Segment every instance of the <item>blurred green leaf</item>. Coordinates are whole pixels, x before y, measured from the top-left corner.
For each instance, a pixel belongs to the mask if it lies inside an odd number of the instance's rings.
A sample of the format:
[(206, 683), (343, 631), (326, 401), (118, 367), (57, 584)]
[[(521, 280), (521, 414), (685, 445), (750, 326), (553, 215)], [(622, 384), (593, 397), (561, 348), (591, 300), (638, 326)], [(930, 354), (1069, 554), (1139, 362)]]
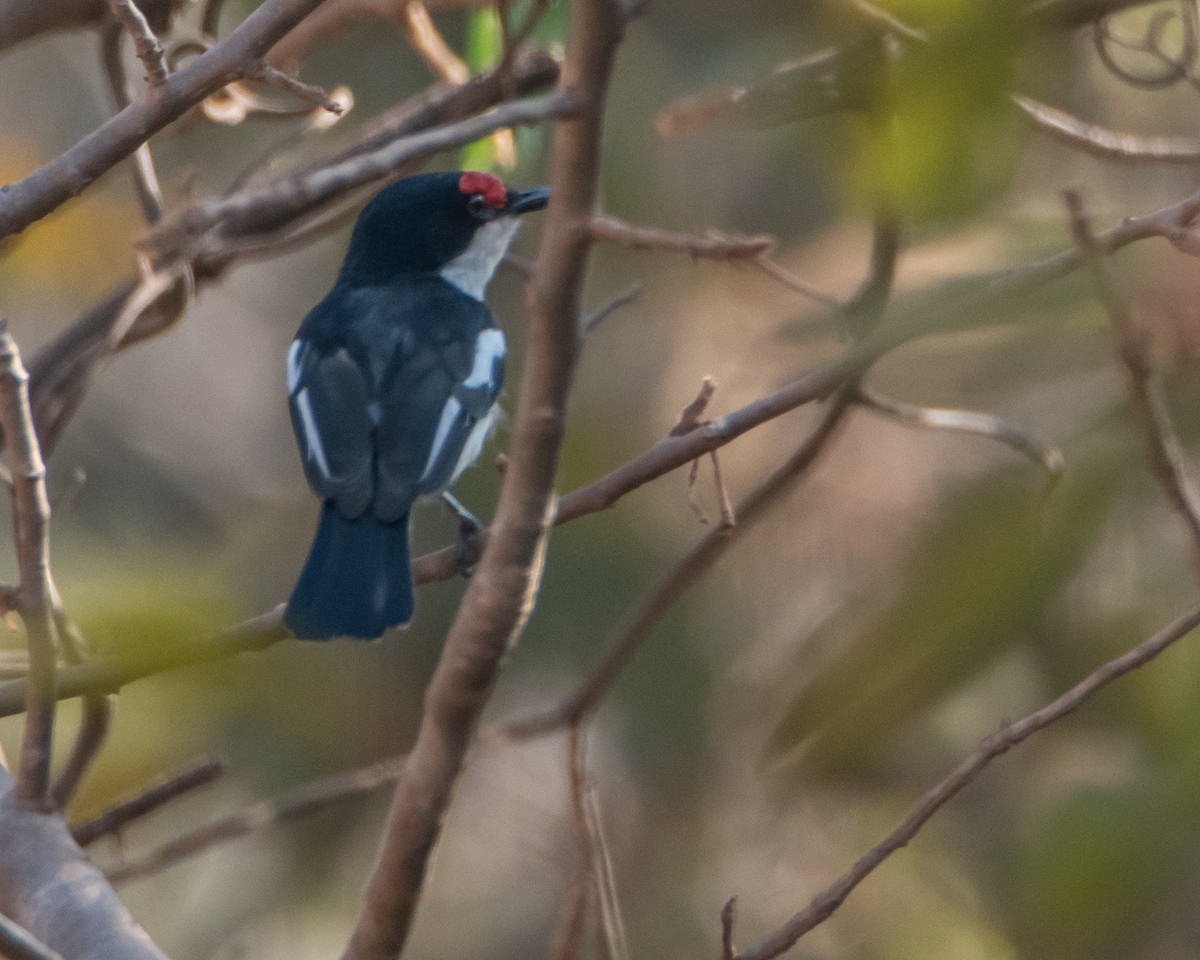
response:
[[(1072, 472), (1045, 503), (1027, 470), (1012, 470), (977, 482), (944, 509), (922, 541), (911, 551), (905, 583), (895, 600), (859, 632), (840, 660), (797, 695), (769, 742), (766, 755), (773, 760), (800, 747), (807, 770), (814, 764), (841, 770), (869, 759), (893, 732), (1039, 625), (1051, 600), (1077, 568), (1105, 518), (1120, 475), (1112, 460), (1085, 469), (1068, 457)], [(840, 618), (826, 628), (839, 637), (852, 627)]]
[(850, 166), (854, 193), (871, 204), (881, 200), (902, 213), (904, 219), (919, 222), (967, 213), (1007, 186), (1017, 161), (1021, 128), (1006, 99), (1014, 80), (1014, 67), (1024, 39), (1020, 10), (1015, 5), (979, 0), (898, 0), (885, 6), (894, 14), (925, 29), (937, 41), (929, 45), (909, 44), (893, 62), (888, 79), (887, 118), (873, 120), (856, 164)]
[(1190, 830), (1164, 792), (1140, 780), (1136, 783), (1111, 787), (1090, 786), (1070, 792), (1033, 826), (1023, 842), (1005, 882), (1010, 889), (1012, 923), (1030, 955), (1078, 958), (1125, 955), (1143, 941), (1147, 914), (1152, 915), (1174, 883), (1177, 870), (1190, 845), (1178, 842)]
[[(503, 52), (503, 38), (498, 14), (494, 7), (486, 7), (470, 14), (468, 20), (465, 61), (473, 74), (489, 68), (498, 62)], [(460, 169), (488, 171), (494, 168), (497, 163), (495, 144), (493, 137), (487, 137), (465, 146), (460, 153)]]

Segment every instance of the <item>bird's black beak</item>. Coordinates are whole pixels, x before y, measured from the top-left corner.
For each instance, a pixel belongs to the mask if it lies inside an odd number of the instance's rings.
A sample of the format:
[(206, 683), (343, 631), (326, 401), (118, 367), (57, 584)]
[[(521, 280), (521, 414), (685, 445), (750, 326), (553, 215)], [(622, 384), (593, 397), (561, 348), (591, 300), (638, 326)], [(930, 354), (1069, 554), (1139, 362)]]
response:
[(522, 191), (509, 189), (505, 204), (501, 211), (502, 215), (514, 216), (545, 209), (551, 197), (551, 190), (547, 187), (538, 187)]

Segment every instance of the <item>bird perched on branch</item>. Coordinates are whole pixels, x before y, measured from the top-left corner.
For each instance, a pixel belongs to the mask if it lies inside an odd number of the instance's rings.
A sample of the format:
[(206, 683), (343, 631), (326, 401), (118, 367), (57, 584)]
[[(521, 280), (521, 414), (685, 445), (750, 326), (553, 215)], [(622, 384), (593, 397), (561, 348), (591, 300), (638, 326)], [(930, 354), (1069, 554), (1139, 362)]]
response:
[(292, 420), (307, 481), (323, 502), (314, 543), (285, 611), (285, 623), (298, 638), (319, 640), (342, 636), (371, 639), (411, 619), (414, 606), (408, 531), (410, 509), (417, 497), (442, 493), (477, 458), (494, 425), (504, 373), (506, 343), (482, 297), (516, 230), (520, 214), (545, 208), (548, 189), (511, 190), (489, 173), (455, 173), (417, 175), (386, 187), (364, 208), (355, 226), (344, 263), (333, 289), (304, 319), (287, 354), (286, 375)]

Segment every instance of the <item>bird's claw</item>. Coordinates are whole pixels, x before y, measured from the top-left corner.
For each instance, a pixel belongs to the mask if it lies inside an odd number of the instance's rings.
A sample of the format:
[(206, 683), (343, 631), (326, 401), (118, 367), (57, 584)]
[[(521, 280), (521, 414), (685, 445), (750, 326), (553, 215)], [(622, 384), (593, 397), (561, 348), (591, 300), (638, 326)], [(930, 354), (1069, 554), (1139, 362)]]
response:
[(455, 498), (447, 492), (442, 492), (442, 499), (459, 520), (458, 534), (454, 550), (453, 560), (456, 571), (465, 578), (470, 578), (474, 571), (480, 555), (480, 537), (483, 527), (479, 520)]

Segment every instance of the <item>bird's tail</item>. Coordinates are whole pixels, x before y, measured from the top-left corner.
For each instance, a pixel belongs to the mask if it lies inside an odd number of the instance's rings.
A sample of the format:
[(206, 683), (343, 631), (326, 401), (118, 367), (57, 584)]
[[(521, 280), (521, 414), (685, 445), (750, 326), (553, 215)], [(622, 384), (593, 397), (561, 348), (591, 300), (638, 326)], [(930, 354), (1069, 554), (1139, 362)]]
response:
[(285, 609), (284, 622), (299, 639), (324, 640), (342, 636), (364, 639), (378, 638), (387, 628), (409, 622), (413, 611), (413, 589), (408, 540), (408, 513), (395, 522), (383, 523), (369, 513), (352, 520), (342, 516), (331, 501), (325, 500), (313, 544), (303, 570)]

